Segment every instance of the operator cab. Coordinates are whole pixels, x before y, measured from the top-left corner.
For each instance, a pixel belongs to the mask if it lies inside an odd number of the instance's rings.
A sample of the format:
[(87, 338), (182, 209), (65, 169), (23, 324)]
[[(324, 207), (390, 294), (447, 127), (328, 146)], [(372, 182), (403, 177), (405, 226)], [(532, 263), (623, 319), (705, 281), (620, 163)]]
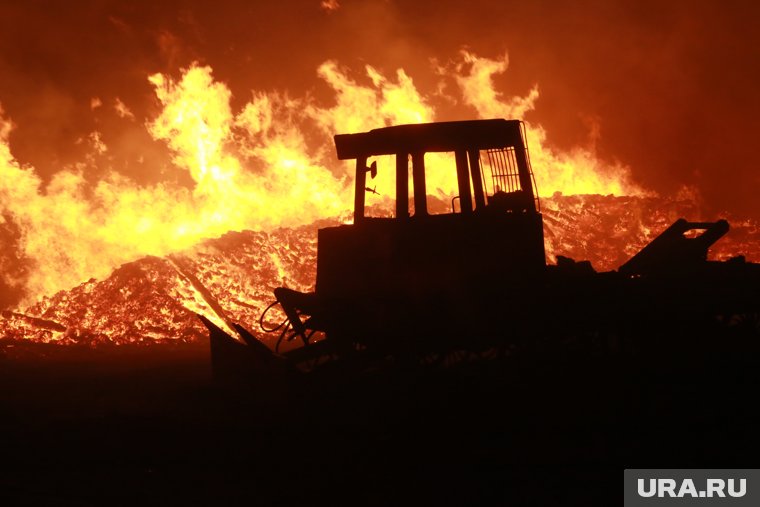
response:
[[(525, 141), (523, 123), (517, 120), (492, 119), (393, 126), (362, 133), (335, 135), (338, 159), (355, 159), (355, 192), (353, 224), (319, 230), (316, 293), (320, 298), (343, 299), (366, 295), (375, 298), (427, 298), (434, 294), (447, 299), (451, 293), (462, 294), (485, 287), (496, 288), (513, 281), (533, 278), (545, 268), (542, 219)], [(392, 218), (377, 219), (366, 216), (367, 193), (378, 193), (367, 181), (382, 173), (375, 160), (368, 164), (370, 157), (393, 156), (394, 162), (386, 171), (395, 173), (395, 208)], [(449, 212), (429, 209), (427, 186), (430, 181), (442, 181), (443, 171), (455, 171), (456, 185)]]
[[(456, 170), (457, 194), (452, 203), (452, 211), (466, 214), (488, 210), (508, 212), (539, 212), (539, 206), (524, 137), (524, 125), (518, 120), (496, 119), (404, 125), (375, 129), (366, 133), (335, 135), (335, 142), (339, 159), (356, 159), (354, 224), (360, 224), (365, 217), (366, 192), (377, 194), (376, 187), (370, 188), (367, 181), (367, 173), (372, 180), (378, 175), (377, 160), (367, 165), (369, 157), (382, 156), (395, 157), (395, 219), (410, 218), (409, 172), (411, 168), (414, 216), (423, 217), (429, 215), (427, 195), (426, 153), (436, 156), (433, 171), (446, 171), (454, 168), (440, 166), (452, 162)], [(439, 154), (453, 155), (447, 159)]]

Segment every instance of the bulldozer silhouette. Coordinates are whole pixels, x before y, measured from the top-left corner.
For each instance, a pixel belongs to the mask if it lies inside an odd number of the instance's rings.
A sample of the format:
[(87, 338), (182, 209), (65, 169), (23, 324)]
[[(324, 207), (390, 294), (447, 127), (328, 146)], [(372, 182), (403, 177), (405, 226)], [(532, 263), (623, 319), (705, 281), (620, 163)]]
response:
[[(537, 348), (544, 350), (572, 346), (634, 350), (642, 343), (656, 341), (660, 347), (691, 334), (746, 332), (756, 338), (760, 305), (760, 267), (739, 256), (723, 262), (707, 261), (708, 249), (730, 229), (726, 221), (700, 222), (677, 221), (616, 271), (596, 273), (589, 263), (558, 257), (556, 266), (546, 264), (541, 211), (528, 151), (524, 124), (518, 120), (492, 119), (393, 126), (334, 137), (338, 160), (355, 159), (355, 194), (353, 224), (319, 229), (315, 292), (305, 293), (282, 287), (274, 290), (275, 304), (280, 304), (288, 320), (269, 332), (279, 333), (274, 351), (243, 327), (233, 323), (241, 339), (231, 337), (207, 319), (200, 317), (209, 330), (214, 374), (219, 378), (255, 371), (257, 375), (275, 375), (284, 371), (315, 371), (327, 364), (340, 364), (352, 370), (364, 371), (390, 364), (443, 365), (475, 357), (499, 357)], [(428, 212), (425, 156), (431, 153), (452, 153), (458, 188), (449, 213)], [(376, 161), (368, 165), (368, 158), (387, 155), (395, 158), (395, 210), (392, 217), (366, 217), (366, 192), (378, 193), (366, 183), (378, 173)]]

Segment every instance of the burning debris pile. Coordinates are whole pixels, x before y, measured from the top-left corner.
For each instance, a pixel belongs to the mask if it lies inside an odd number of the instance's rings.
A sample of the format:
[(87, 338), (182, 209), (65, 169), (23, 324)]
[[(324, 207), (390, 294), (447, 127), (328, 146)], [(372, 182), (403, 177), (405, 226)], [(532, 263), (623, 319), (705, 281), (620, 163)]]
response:
[(614, 270), (628, 260), (680, 217), (689, 220), (715, 220), (719, 218), (727, 219), (731, 227), (729, 234), (713, 246), (710, 252), (711, 260), (725, 260), (743, 254), (747, 261), (760, 262), (760, 228), (757, 222), (727, 215), (704, 217), (695, 201), (689, 198), (679, 199), (667, 199), (656, 197), (581, 195), (562, 196), (556, 193), (553, 197), (542, 199), (542, 211), (544, 218), (544, 234), (548, 262), (553, 262), (556, 255), (562, 255), (577, 259), (589, 260), (598, 271)]
[[(224, 328), (228, 321), (239, 323), (256, 332), (260, 314), (273, 299), (272, 290), (279, 285), (303, 291), (313, 288), (316, 270), (316, 232), (319, 227), (337, 225), (338, 221), (320, 221), (307, 226), (277, 229), (272, 232), (230, 232), (217, 239), (206, 241), (183, 252), (162, 257), (149, 256), (123, 265), (102, 280), (90, 280), (70, 290), (58, 292), (21, 311), (5, 311), (0, 318), (0, 338), (8, 344), (23, 341), (78, 345), (185, 343), (205, 339), (206, 333), (196, 314), (202, 314)], [(590, 195), (582, 196), (556, 196), (542, 200), (548, 261), (553, 262), (556, 255), (589, 260), (598, 271), (615, 269), (680, 216), (693, 217), (697, 213), (692, 202), (651, 198)], [(745, 253), (749, 260), (760, 261), (760, 233), (756, 223), (736, 221), (726, 239), (717, 245), (712, 257), (719, 259)]]
[[(526, 96), (505, 97), (495, 87), (493, 78), (508, 69), (507, 55), (491, 60), (463, 51), (448, 63), (439, 91), (422, 90), (402, 68), (388, 76), (369, 65), (359, 74), (328, 60), (317, 69), (317, 76), (333, 93), (333, 101), (320, 102), (312, 96), (290, 97), (287, 93), (255, 91), (243, 108), (233, 108), (230, 87), (214, 78), (211, 67), (193, 64), (177, 78), (164, 73), (149, 76), (158, 108), (154, 115), (137, 120), (134, 114), (119, 113), (120, 121), (144, 122), (131, 128), (146, 129), (152, 144), (134, 146), (138, 153), (162, 146), (172, 165), (166, 166), (140, 156), (138, 172), (168, 175), (166, 181), (144, 185), (117, 169), (118, 163), (98, 129), (81, 142), (93, 144), (86, 164), (62, 168), (46, 182), (34, 168), (16, 160), (9, 144), (13, 122), (0, 111), (0, 238), (6, 247), (0, 259), (0, 289), (13, 288), (13, 295), (0, 300), (7, 308), (0, 317), (0, 340), (7, 343), (105, 344), (186, 343), (206, 335), (195, 314), (201, 314), (228, 331), (230, 321), (256, 331), (260, 314), (273, 299), (273, 288), (283, 286), (303, 291), (315, 284), (317, 228), (339, 222), (333, 218), (350, 212), (352, 204), (351, 166), (336, 161), (329, 141), (336, 132), (359, 132), (376, 126), (442, 121), (440, 90), (447, 90), (447, 101), (461, 105), (463, 114), (483, 118), (521, 118), (534, 109), (540, 93), (535, 85)], [(594, 149), (577, 147), (567, 152), (551, 147), (540, 124), (525, 122), (531, 161), (541, 197), (547, 260), (553, 263), (557, 255), (589, 260), (598, 271), (615, 269), (679, 217), (706, 219), (692, 199), (662, 199), (635, 185), (627, 167), (598, 160)], [(717, 260), (743, 253), (751, 260), (760, 260), (758, 224), (729, 217), (733, 232), (712, 251)], [(437, 170), (446, 154), (434, 154), (429, 159), (428, 195), (449, 211), (458, 185), (455, 174)], [(367, 206), (388, 211), (396, 184), (390, 179), (377, 178), (367, 196)], [(388, 157), (378, 157), (379, 174), (393, 174)], [(93, 115), (104, 114), (99, 97), (92, 98)], [(98, 178), (88, 178), (85, 172), (97, 169)]]
[(103, 280), (90, 280), (74, 288), (45, 298), (21, 312), (4, 311), (0, 320), (0, 337), (7, 341), (27, 340), (46, 343), (95, 345), (108, 344), (152, 344), (162, 342), (193, 342), (206, 334), (196, 315), (201, 314), (223, 326), (227, 318), (253, 328), (261, 312), (271, 301), (273, 288), (283, 283), (306, 291), (313, 282), (315, 273), (316, 230), (318, 223), (306, 227), (279, 229), (271, 233), (246, 231), (228, 233), (217, 239), (204, 242), (181, 253), (163, 257), (150, 256), (122, 265)]
[[(387, 76), (370, 66), (357, 73), (329, 60), (318, 67), (317, 78), (332, 91), (332, 100), (318, 101), (311, 95), (292, 97), (283, 91), (252, 91), (252, 97), (240, 107), (234, 107), (232, 89), (215, 78), (211, 66), (190, 65), (179, 77), (160, 73), (148, 77), (157, 107), (142, 118), (118, 113), (118, 125), (140, 132), (144, 141), (130, 143), (130, 150), (141, 154), (139, 160), (123, 161), (110, 143), (118, 142), (97, 130), (77, 141), (87, 155), (80, 165), (60, 167), (46, 179), (38, 169), (17, 159), (12, 149), (13, 118), (3, 113), (0, 96), (0, 239), (6, 247), (0, 258), (0, 288), (9, 287), (0, 305), (27, 306), (41, 298), (94, 278), (105, 279), (115, 267), (148, 256), (165, 257), (232, 230), (272, 231), (280, 227), (298, 227), (347, 213), (353, 209), (351, 166), (337, 160), (331, 147), (333, 134), (364, 131), (378, 126), (427, 122), (455, 117), (520, 118), (533, 109), (538, 96), (537, 87), (524, 97), (506, 97), (497, 92), (491, 78), (507, 70), (507, 55), (493, 60), (462, 52), (451, 63), (454, 80), (446, 90), (450, 100), (461, 103), (462, 112), (436, 112), (440, 99), (436, 91), (420, 89), (403, 69)], [(593, 150), (578, 148), (568, 152), (549, 147), (544, 130), (538, 123), (526, 123), (533, 166), (541, 193), (643, 195), (643, 191), (633, 184), (626, 167), (598, 160)], [(389, 157), (378, 157), (378, 175), (368, 196), (368, 205), (389, 207), (395, 189)], [(458, 185), (454, 173), (436, 170), (441, 158), (430, 156), (428, 187), (431, 195), (450, 202)], [(94, 97), (92, 114), (97, 121), (107, 113), (99, 98)], [(154, 174), (160, 181), (142, 182), (135, 174)]]

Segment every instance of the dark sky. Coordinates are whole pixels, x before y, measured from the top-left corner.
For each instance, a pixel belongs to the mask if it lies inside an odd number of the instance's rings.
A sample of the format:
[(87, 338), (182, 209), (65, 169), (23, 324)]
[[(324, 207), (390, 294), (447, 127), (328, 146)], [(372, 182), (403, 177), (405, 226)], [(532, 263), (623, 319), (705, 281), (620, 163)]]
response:
[[(600, 125), (599, 156), (630, 165), (635, 182), (666, 195), (685, 185), (697, 186), (709, 211), (726, 210), (741, 216), (760, 218), (760, 174), (755, 153), (760, 125), (760, 34), (756, 2), (685, 0), (590, 1), (534, 0), (465, 1), (340, 0), (341, 7), (332, 13), (320, 8), (320, 0), (255, 2), (249, 1), (4, 1), (0, 1), (0, 104), (17, 126), (11, 136), (11, 148), (19, 161), (34, 165), (43, 176), (81, 158), (84, 147), (74, 141), (98, 127), (113, 152), (129, 157), (168, 157), (138, 124), (100, 117), (90, 109), (90, 99), (97, 96), (107, 104), (119, 96), (141, 120), (152, 117), (159, 108), (146, 75), (163, 71), (174, 75), (194, 61), (211, 65), (217, 78), (227, 83), (240, 104), (250, 98), (250, 90), (286, 90), (296, 95), (329, 91), (316, 77), (316, 66), (330, 58), (357, 70), (366, 62), (389, 74), (403, 66), (422, 89), (435, 83), (430, 60), (448, 61), (464, 46), (481, 56), (494, 58), (509, 52), (511, 69), (497, 80), (499, 88), (505, 95), (524, 94), (537, 82), (541, 95), (531, 119), (543, 124), (553, 145), (565, 149), (587, 141), (590, 121)], [(135, 178), (149, 183), (157, 174), (136, 174)]]

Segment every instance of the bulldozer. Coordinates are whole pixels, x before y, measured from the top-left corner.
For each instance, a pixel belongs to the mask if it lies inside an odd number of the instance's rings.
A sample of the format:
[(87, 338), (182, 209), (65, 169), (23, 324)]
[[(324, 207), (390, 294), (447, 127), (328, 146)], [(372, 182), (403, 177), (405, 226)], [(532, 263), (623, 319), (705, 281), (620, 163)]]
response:
[[(618, 348), (644, 337), (705, 334), (707, 329), (750, 327), (756, 335), (760, 297), (760, 265), (746, 262), (741, 255), (724, 262), (708, 261), (708, 249), (730, 229), (727, 221), (691, 222), (681, 218), (617, 270), (598, 274), (588, 262), (578, 262), (559, 256), (556, 264), (547, 264), (543, 234), (543, 221), (523, 123), (518, 120), (491, 119), (391, 126), (334, 137), (338, 160), (355, 160), (353, 223), (319, 229), (315, 291), (301, 292), (285, 287), (274, 289), (275, 305), (280, 305), (287, 319), (279, 326), (263, 330), (279, 334), (274, 351), (241, 326), (234, 325), (241, 339), (233, 338), (207, 320), (215, 374), (249, 368), (291, 367), (310, 372), (327, 363), (349, 364), (360, 370), (387, 364), (449, 364), (455, 357), (510, 355), (539, 344), (555, 348), (568, 343), (609, 347), (614, 341)], [(368, 185), (378, 174), (376, 157), (392, 157), (390, 176), (395, 176), (395, 209), (386, 216), (369, 216), (366, 195), (377, 191)], [(457, 192), (448, 209), (431, 208), (426, 187), (431, 171), (456, 171)]]

